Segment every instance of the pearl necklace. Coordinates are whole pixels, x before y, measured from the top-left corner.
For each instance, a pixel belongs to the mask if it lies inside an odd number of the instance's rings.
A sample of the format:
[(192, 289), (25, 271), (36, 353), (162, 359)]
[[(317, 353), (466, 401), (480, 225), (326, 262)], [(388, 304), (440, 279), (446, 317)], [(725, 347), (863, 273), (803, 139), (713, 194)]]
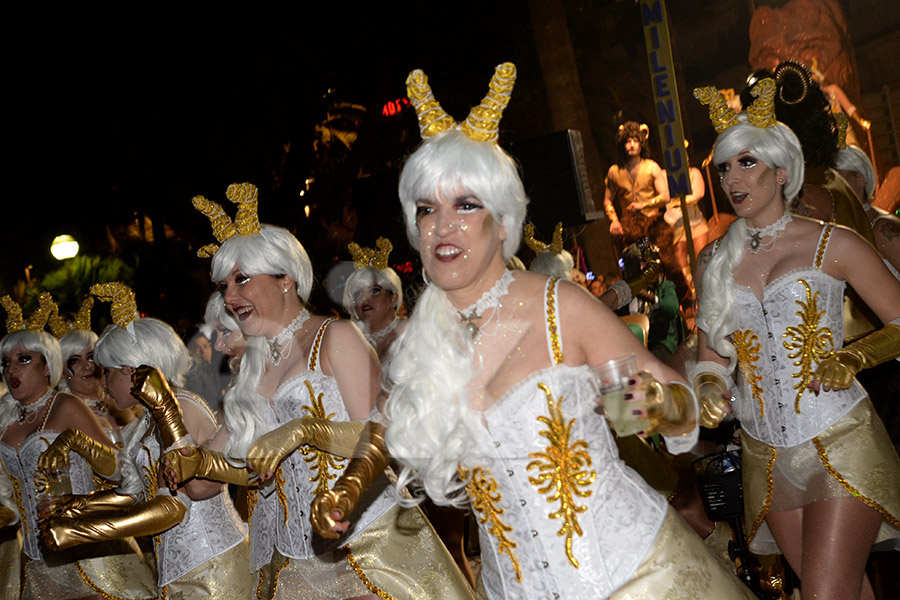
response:
[(391, 323), (384, 328), (376, 332), (364, 334), (366, 339), (373, 347), (377, 348), (378, 343), (382, 340), (396, 328), (400, 320), (399, 318), (395, 317)]
[(476, 303), (471, 305), (464, 310), (458, 312), (460, 320), (464, 323), (473, 340), (480, 334), (480, 326), (476, 325), (474, 321), (478, 320), (484, 315), (487, 310), (501, 307), (500, 299), (508, 293), (509, 286), (514, 280), (513, 272), (510, 270), (505, 270), (503, 274), (488, 291), (487, 290)]
[[(785, 230), (788, 224), (792, 222), (792, 215), (789, 210), (785, 210), (783, 216), (773, 223), (763, 228), (753, 228), (748, 225), (747, 229), (750, 234), (749, 251), (753, 254), (757, 254), (761, 248), (768, 253), (773, 249), (778, 237), (781, 232)], [(764, 244), (760, 243), (762, 237), (772, 237), (772, 239)]]
[(291, 352), (293, 341), (293, 334), (301, 328), (310, 317), (310, 313), (306, 309), (302, 309), (298, 315), (280, 332), (273, 339), (267, 339), (267, 343), (269, 348), (269, 354), (268, 359), (274, 366), (278, 366), (283, 359), (289, 357)]
[(27, 405), (19, 404), (19, 411), (18, 424), (33, 423), (36, 418), (37, 413), (45, 406), (54, 394), (54, 390), (51, 388), (42, 396), (37, 400)]

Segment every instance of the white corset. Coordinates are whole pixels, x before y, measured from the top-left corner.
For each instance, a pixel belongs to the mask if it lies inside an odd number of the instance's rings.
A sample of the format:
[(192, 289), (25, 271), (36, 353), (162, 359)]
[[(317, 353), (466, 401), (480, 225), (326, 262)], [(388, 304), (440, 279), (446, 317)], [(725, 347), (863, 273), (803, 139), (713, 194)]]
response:
[[(177, 494), (177, 498), (186, 508), (185, 520), (157, 536), (159, 543), (157, 551), (158, 584), (160, 588), (171, 583), (202, 564), (239, 544), (247, 535), (245, 527), (236, 511), (223, 483), (221, 493), (203, 501), (193, 501), (183, 492)], [(146, 498), (152, 498), (159, 494), (169, 495), (168, 489), (158, 489), (158, 475), (157, 466), (160, 455), (160, 444), (156, 435), (148, 435), (131, 450), (133, 459), (143, 475)], [(193, 402), (208, 412), (208, 408), (193, 394), (185, 390), (178, 390), (176, 396), (180, 402)]]
[[(37, 523), (37, 512), (36, 479), (38, 460), (40, 456), (53, 442), (60, 432), (45, 430), (38, 430), (25, 439), (17, 450), (0, 441), (0, 461), (8, 474), (14, 488), (15, 498), (23, 525), (23, 551), (31, 560), (43, 560), (43, 556), (40, 547)], [(68, 472), (71, 481), (73, 494), (87, 494), (94, 490), (93, 483), (93, 472), (81, 456), (70, 452), (70, 465)]]
[[(497, 486), (492, 507), (486, 511), (477, 497), (484, 498), (485, 485), (476, 493), (471, 483), (468, 490), (479, 520), (479, 531), (483, 560), (482, 578), (489, 598), (605, 598), (629, 579), (651, 545), (666, 512), (666, 500), (620, 460), (614, 438), (597, 405), (589, 368), (557, 365), (532, 373), (484, 413), (485, 434), (492, 452), (477, 465), (463, 465), (471, 471), (477, 467), (486, 470), (484, 484)], [(539, 474), (559, 473), (549, 439), (541, 434), (550, 430), (545, 418), (553, 422), (546, 393), (539, 384), (544, 384), (561, 411), (562, 423), (572, 423), (567, 445), (569, 456), (580, 452), (591, 461), (571, 470), (566, 478), (576, 493), (562, 493), (581, 512), (573, 512), (570, 526), (581, 528), (582, 536), (573, 531), (571, 538), (571, 562), (566, 546), (565, 518), (549, 517), (564, 506), (563, 499), (551, 500), (551, 492), (542, 490), (549, 481), (532, 483)], [(504, 536), (516, 546), (511, 547), (491, 531), (498, 529), (498, 521), (509, 528)], [(522, 581), (517, 581), (516, 569), (510, 555), (516, 556)], [(482, 522), (487, 513), (496, 516)]]
[[(856, 381), (846, 390), (820, 391), (818, 397), (806, 387), (821, 361), (840, 348), (843, 340), (842, 302), (845, 283), (830, 276), (815, 265), (787, 272), (765, 286), (761, 303), (751, 290), (736, 287), (734, 311), (741, 316), (741, 328), (731, 335), (738, 355), (735, 413), (745, 431), (754, 438), (774, 447), (790, 447), (811, 439), (831, 426), (865, 397), (866, 393)], [(816, 264), (821, 262), (827, 240), (825, 228)]]
[[(394, 490), (385, 476), (381, 475), (363, 495), (353, 513), (348, 517), (352, 525), (349, 531), (338, 540), (326, 540), (314, 534), (309, 519), (309, 507), (318, 490), (329, 490), (348, 464), (346, 460), (308, 446), (303, 446), (289, 455), (279, 467), (275, 484), (264, 485), (260, 490), (252, 513), (250, 539), (250, 557), (251, 571), (271, 562), (273, 548), (277, 548), (283, 556), (298, 559), (307, 559), (344, 545), (395, 504)], [(310, 416), (329, 419), (338, 422), (351, 420), (344, 404), (335, 378), (324, 374), (319, 367), (317, 359), (319, 344), (330, 321), (325, 321), (319, 331), (308, 362), (308, 369), (281, 383), (272, 398), (275, 421), (278, 427), (294, 419)], [(312, 387), (314, 398), (309, 394)]]

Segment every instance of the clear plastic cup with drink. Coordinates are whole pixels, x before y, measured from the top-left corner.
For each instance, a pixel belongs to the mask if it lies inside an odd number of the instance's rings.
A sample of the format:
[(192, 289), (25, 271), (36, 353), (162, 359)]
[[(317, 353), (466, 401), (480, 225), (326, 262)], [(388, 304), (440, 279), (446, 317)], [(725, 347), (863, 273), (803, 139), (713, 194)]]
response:
[(647, 417), (638, 417), (632, 414), (633, 409), (640, 407), (634, 403), (629, 403), (625, 398), (630, 379), (637, 373), (637, 366), (634, 354), (627, 354), (591, 367), (594, 373), (598, 394), (601, 398), (607, 418), (619, 437), (630, 436), (645, 430), (650, 426)]

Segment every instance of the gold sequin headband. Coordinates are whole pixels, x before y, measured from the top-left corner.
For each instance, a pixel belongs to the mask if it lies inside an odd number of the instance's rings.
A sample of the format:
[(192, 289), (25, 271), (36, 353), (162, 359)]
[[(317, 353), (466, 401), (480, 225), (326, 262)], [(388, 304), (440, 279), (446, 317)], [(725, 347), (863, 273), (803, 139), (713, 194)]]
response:
[(446, 113), (434, 97), (425, 74), (421, 69), (412, 70), (407, 79), (407, 94), (416, 111), (422, 139), (426, 139), (457, 127), (468, 137), (476, 141), (497, 142), (499, 125), (504, 110), (508, 104), (516, 80), (516, 66), (509, 61), (497, 66), (489, 85), (489, 91), (479, 105), (472, 108), (465, 121), (459, 124)]
[[(234, 222), (225, 212), (222, 206), (199, 195), (192, 198), (193, 206), (210, 219), (214, 235), (220, 244), (236, 234), (243, 235), (260, 233), (260, 225), (257, 214), (258, 200), (258, 192), (256, 186), (250, 183), (230, 184), (226, 191), (226, 197), (232, 202), (238, 205), (238, 209)], [(196, 252), (199, 257), (212, 257), (219, 248), (218, 244), (213, 243), (204, 246)]]
[(388, 258), (393, 248), (392, 244), (389, 239), (380, 236), (376, 241), (376, 249), (362, 247), (353, 241), (348, 245), (348, 249), (354, 261), (354, 269), (359, 270), (369, 267), (380, 269), (384, 269), (388, 268)]
[(549, 245), (537, 240), (534, 236), (534, 226), (530, 223), (525, 226), (524, 233), (524, 240), (527, 246), (536, 254), (540, 254), (545, 251), (549, 250), (555, 254), (559, 254), (563, 249), (563, 226), (560, 221), (555, 227), (551, 243)]
[(135, 318), (139, 317), (134, 293), (127, 285), (121, 282), (108, 282), (106, 283), (94, 284), (91, 288), (91, 293), (102, 301), (111, 302), (111, 314), (113, 322), (117, 327), (133, 332), (133, 329), (129, 328)]
[(27, 321), (24, 320), (22, 310), (19, 304), (12, 299), (8, 294), (0, 298), (0, 303), (7, 312), (6, 328), (8, 333), (24, 330), (37, 331), (43, 329), (47, 323), (53, 309), (55, 305), (49, 292), (44, 291), (39, 294), (38, 299), (39, 306), (32, 314)]
[[(754, 99), (752, 105), (746, 109), (747, 121), (754, 126), (762, 128), (775, 126), (777, 122), (774, 109), (775, 81), (771, 78), (766, 78), (757, 82), (750, 92)], [(693, 92), (694, 97), (704, 105), (709, 105), (709, 117), (717, 133), (721, 133), (730, 127), (739, 123), (738, 116), (734, 110), (728, 107), (723, 93), (712, 86), (700, 88), (695, 88)]]

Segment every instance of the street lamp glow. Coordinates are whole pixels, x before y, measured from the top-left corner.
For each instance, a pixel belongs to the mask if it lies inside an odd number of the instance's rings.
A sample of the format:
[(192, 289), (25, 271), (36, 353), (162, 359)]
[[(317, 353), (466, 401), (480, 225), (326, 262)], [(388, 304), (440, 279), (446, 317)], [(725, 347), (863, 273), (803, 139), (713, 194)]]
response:
[(67, 234), (55, 237), (51, 245), (51, 254), (58, 260), (63, 260), (77, 256), (79, 249), (79, 244), (72, 236)]

